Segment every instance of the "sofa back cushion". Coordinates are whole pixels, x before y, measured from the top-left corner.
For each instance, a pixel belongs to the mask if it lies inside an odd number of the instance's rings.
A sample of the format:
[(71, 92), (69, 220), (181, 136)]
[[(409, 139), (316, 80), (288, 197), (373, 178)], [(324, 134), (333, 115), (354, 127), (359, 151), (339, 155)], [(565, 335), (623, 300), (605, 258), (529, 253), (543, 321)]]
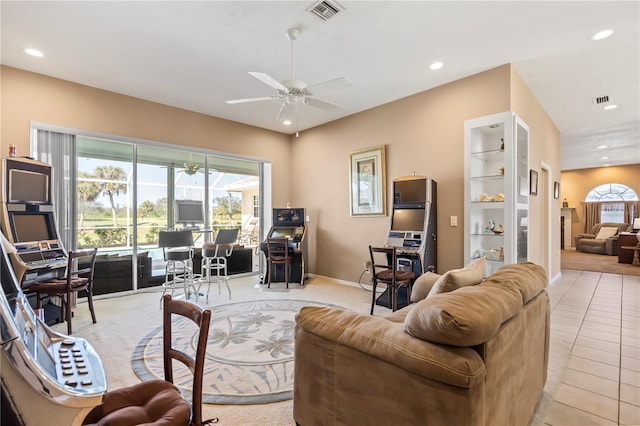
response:
[(448, 271), (437, 280), (426, 297), (431, 297), (437, 294), (448, 292), (464, 287), (479, 284), (482, 280), (484, 276), (485, 270), (486, 256), (475, 260), (463, 268)]
[(594, 235), (598, 234), (601, 228), (606, 227), (613, 227), (617, 228), (618, 232), (623, 232), (628, 231), (631, 229), (629, 224), (623, 223), (614, 223), (606, 222), (604, 223), (598, 223), (593, 226), (590, 233)]
[(547, 281), (544, 271), (540, 266), (529, 263), (506, 265), (480, 285), (463, 287), (451, 292), (433, 295), (417, 303), (406, 316), (404, 324), (407, 333), (417, 338), (436, 343), (457, 346), (475, 346), (487, 341), (497, 334), (502, 324), (520, 312), (524, 304), (545, 289)]

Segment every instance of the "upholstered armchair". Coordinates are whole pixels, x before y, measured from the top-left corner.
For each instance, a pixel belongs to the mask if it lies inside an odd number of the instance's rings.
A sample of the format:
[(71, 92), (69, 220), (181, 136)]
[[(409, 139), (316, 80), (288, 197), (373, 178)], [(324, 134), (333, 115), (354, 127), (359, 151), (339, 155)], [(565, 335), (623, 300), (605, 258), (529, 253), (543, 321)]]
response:
[(618, 234), (629, 230), (631, 225), (622, 223), (599, 223), (594, 225), (589, 233), (578, 234), (574, 237), (576, 250), (582, 252), (611, 255), (614, 256), (618, 254)]

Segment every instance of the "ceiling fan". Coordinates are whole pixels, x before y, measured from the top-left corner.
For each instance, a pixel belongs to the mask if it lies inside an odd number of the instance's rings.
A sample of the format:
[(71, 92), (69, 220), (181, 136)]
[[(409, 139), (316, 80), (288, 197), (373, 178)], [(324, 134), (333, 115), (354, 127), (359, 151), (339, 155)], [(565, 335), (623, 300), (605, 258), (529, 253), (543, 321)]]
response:
[(191, 176), (198, 172), (199, 168), (199, 164), (195, 162), (185, 162), (184, 165), (184, 173)]
[(227, 100), (226, 103), (233, 104), (273, 100), (282, 100), (284, 101), (275, 120), (287, 124), (292, 124), (294, 119), (297, 119), (298, 113), (298, 109), (300, 105), (307, 105), (330, 112), (343, 111), (343, 107), (315, 97), (315, 93), (319, 91), (329, 90), (350, 87), (351, 83), (348, 79), (341, 77), (315, 84), (309, 85), (303, 81), (295, 79), (294, 66), (294, 43), (301, 31), (297, 28), (289, 28), (286, 33), (291, 43), (291, 79), (280, 82), (267, 74), (258, 72), (249, 72), (249, 74), (276, 90), (276, 94), (271, 96), (262, 97)]

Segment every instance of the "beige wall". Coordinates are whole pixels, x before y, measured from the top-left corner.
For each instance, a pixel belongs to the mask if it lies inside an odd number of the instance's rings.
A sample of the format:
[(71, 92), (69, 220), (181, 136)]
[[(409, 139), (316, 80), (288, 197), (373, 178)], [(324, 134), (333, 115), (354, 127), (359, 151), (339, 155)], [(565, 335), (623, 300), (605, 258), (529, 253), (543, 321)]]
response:
[[(558, 170), (559, 144), (555, 128), (509, 64), (305, 131), (296, 138), (212, 117), (2, 66), (0, 91), (2, 104), (1, 151), (5, 156), (9, 143), (15, 143), (21, 156), (29, 150), (29, 127), (31, 121), (116, 135), (198, 147), (270, 160), (273, 164), (273, 207), (284, 207), (288, 201), (295, 207), (305, 207), (311, 220), (308, 233), (309, 253), (308, 271), (350, 281), (358, 281), (369, 245), (385, 243), (390, 217), (355, 218), (349, 217), (349, 153), (363, 148), (386, 145), (388, 189), (394, 178), (414, 174), (428, 176), (438, 181), (438, 272), (459, 267), (463, 264), (464, 120), (513, 109), (519, 113), (532, 129), (531, 157), (534, 165), (544, 160)], [(449, 227), (449, 216), (458, 216), (459, 227)], [(532, 218), (540, 206), (532, 199)], [(530, 236), (539, 232), (535, 225), (530, 225)], [(388, 206), (391, 201), (391, 192), (387, 190)], [(560, 270), (553, 266), (552, 274)], [(552, 264), (559, 264), (559, 256)]]
[(1, 130), (0, 153), (7, 156), (9, 144), (16, 144), (19, 155), (29, 155), (29, 130), (31, 121), (101, 133), (202, 148), (267, 160), (273, 163), (273, 197), (275, 205), (291, 200), (289, 181), (290, 145), (290, 136), (213, 117), (110, 92), (4, 66), (1, 69)]
[[(510, 110), (512, 85), (517, 85), (514, 103), (525, 120), (544, 127), (544, 131), (537, 131), (531, 150), (533, 159), (538, 163), (543, 159), (558, 169), (559, 146), (552, 146), (559, 141), (556, 129), (517, 77), (512, 77), (511, 66), (506, 65), (303, 132), (292, 143), (293, 175), (292, 192), (296, 207), (305, 207), (311, 217), (309, 238), (310, 252), (310, 269), (314, 272), (350, 281), (357, 281), (362, 271), (363, 261), (368, 258), (368, 245), (384, 244), (389, 226), (389, 217), (354, 218), (349, 215), (349, 152), (378, 145), (386, 145), (387, 188), (391, 188), (393, 178), (415, 174), (432, 177), (438, 184), (438, 272), (463, 266), (464, 224), (464, 120)], [(450, 216), (458, 216), (459, 227), (450, 227)], [(553, 262), (553, 274), (559, 272), (559, 258)], [(392, 201), (391, 191), (387, 190), (388, 206)], [(529, 232), (534, 235), (539, 231), (532, 225)], [(539, 207), (533, 201), (533, 210)]]
[[(558, 129), (516, 72), (512, 67), (511, 78), (511, 109), (523, 119), (529, 127), (530, 150), (529, 155), (529, 167), (539, 173), (538, 195), (529, 197), (529, 260), (545, 267), (550, 276), (554, 276), (560, 272), (560, 217), (561, 199), (553, 199), (553, 182), (560, 182), (560, 134)], [(547, 177), (542, 169), (543, 165), (550, 170)], [(543, 231), (551, 229), (551, 234)]]
[(583, 202), (590, 191), (601, 184), (612, 183), (618, 183), (626, 185), (632, 188), (640, 197), (640, 164), (618, 166), (584, 169), (580, 169), (565, 171), (561, 172), (561, 190), (560, 199), (563, 200), (566, 198), (569, 206), (575, 208), (572, 214), (572, 236), (584, 232), (584, 219)]

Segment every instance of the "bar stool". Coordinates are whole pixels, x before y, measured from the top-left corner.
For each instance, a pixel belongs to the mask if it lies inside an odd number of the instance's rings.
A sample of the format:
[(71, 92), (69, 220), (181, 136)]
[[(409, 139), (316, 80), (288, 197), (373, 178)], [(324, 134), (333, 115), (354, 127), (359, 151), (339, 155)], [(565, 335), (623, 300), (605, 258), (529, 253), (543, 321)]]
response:
[(231, 292), (228, 281), (227, 257), (231, 257), (238, 234), (238, 228), (234, 229), (221, 229), (219, 230), (213, 243), (204, 243), (202, 249), (202, 260), (201, 267), (203, 276), (200, 282), (207, 282), (207, 287), (206, 300), (208, 303), (209, 292), (212, 278), (212, 274), (215, 270), (215, 278), (218, 284), (219, 294), (221, 294), (221, 282), (224, 281), (229, 294), (229, 299), (231, 299)]
[(193, 252), (194, 240), (191, 230), (185, 230), (175, 231), (167, 230), (159, 232), (158, 246), (163, 248), (164, 258), (166, 263), (165, 280), (163, 284), (163, 292), (162, 297), (170, 289), (172, 298), (175, 290), (180, 288), (184, 293), (185, 299), (189, 299), (191, 292), (195, 293), (197, 299), (198, 293), (194, 279), (193, 266)]

